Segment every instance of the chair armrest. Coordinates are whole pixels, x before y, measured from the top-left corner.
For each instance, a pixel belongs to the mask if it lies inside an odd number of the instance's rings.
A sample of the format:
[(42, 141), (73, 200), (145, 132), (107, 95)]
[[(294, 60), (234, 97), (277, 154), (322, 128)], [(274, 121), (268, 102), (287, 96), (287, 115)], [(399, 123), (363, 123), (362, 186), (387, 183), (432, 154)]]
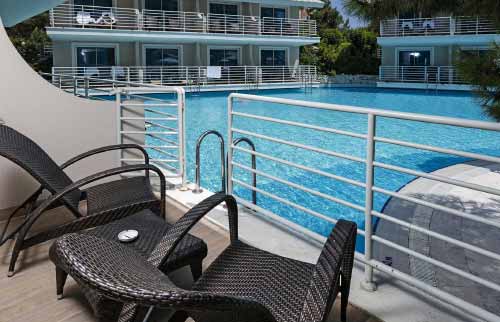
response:
[(227, 206), (230, 231), (230, 239), (232, 243), (238, 240), (237, 220), (238, 212), (236, 200), (231, 196), (221, 192), (207, 198), (198, 204), (179, 219), (168, 231), (153, 251), (148, 259), (148, 261), (157, 267), (163, 266), (169, 256), (178, 244), (194, 225), (213, 209), (224, 201)]
[(354, 253), (357, 230), (357, 225), (353, 222), (343, 220), (339, 220), (332, 231), (325, 244), (318, 260), (312, 276), (306, 298), (302, 310), (300, 322), (318, 322), (325, 321), (328, 314), (329, 314), (340, 286), (339, 282), (342, 274), (342, 287), (349, 289), (354, 259)]
[(147, 152), (144, 148), (139, 145), (135, 144), (121, 144), (115, 145), (106, 146), (91, 150), (74, 157), (62, 164), (60, 168), (64, 169), (77, 162), (83, 159), (99, 154), (110, 151), (128, 149), (135, 149), (141, 151), (144, 156), (145, 160), (145, 164), (149, 164), (149, 156)]
[(21, 226), (25, 227), (24, 231), (27, 232), (36, 221), (46, 210), (50, 209), (50, 206), (59, 200), (63, 196), (73, 191), (96, 181), (112, 176), (118, 175), (123, 173), (139, 171), (145, 170), (149, 172), (150, 171), (157, 173), (160, 179), (161, 199), (160, 211), (163, 218), (165, 217), (166, 181), (163, 172), (157, 167), (153, 165), (146, 164), (142, 165), (132, 165), (115, 168), (100, 172), (82, 179), (73, 183), (44, 201), (38, 208), (34, 210)]

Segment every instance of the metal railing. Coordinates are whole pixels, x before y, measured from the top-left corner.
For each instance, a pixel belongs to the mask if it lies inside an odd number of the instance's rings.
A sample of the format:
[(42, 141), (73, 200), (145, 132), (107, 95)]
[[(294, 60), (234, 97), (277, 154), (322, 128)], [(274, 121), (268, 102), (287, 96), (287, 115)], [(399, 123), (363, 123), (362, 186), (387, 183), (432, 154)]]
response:
[[(114, 91), (119, 126), (118, 133), (119, 143), (127, 142), (138, 143), (145, 148), (150, 156), (150, 162), (163, 169), (167, 178), (181, 178), (181, 184), (184, 188), (186, 182), (185, 129), (185, 91), (182, 87), (140, 88), (140, 95), (137, 87), (124, 87)], [(119, 151), (121, 164), (126, 165), (144, 161), (143, 157), (123, 155), (128, 152)], [(151, 97), (147, 94), (170, 94), (168, 98)]]
[[(208, 66), (118, 66), (96, 67), (53, 67), (52, 73), (59, 76), (54, 79), (55, 83), (63, 81), (62, 87), (68, 88), (72, 88), (74, 84), (63, 80), (71, 80), (73, 76), (84, 77), (117, 81), (143, 83), (166, 86), (191, 86), (195, 85), (199, 86), (216, 85), (243, 85), (289, 83), (298, 83), (307, 78), (311, 83), (319, 82), (319, 76), (316, 66), (304, 65), (297, 66), (233, 66), (221, 67), (220, 75), (215, 78), (209, 77), (207, 70)], [(100, 84), (94, 80), (91, 85), (96, 88), (109, 83)]]
[(445, 84), (468, 84), (461, 76), (454, 66), (379, 66), (379, 81), (386, 82), (397, 82), (420, 83)]
[[(233, 142), (234, 135), (242, 135), (270, 143), (295, 149), (299, 155), (310, 155), (307, 162), (316, 154), (333, 157), (360, 165), (365, 168), (364, 181), (349, 178), (309, 166), (310, 162), (298, 163), (275, 156), (270, 153), (258, 152), (231, 144), (228, 153), (228, 193), (233, 194), (235, 185), (255, 192), (264, 197), (327, 223), (336, 223), (336, 219), (302, 205), (295, 199), (286, 199), (292, 195), (278, 196), (274, 188), (256, 188), (235, 177), (234, 168), (244, 170), (285, 186), (289, 189), (349, 208), (364, 215), (364, 227), (358, 228), (358, 234), (364, 238), (364, 254), (356, 252), (356, 259), (365, 265), (365, 280), (363, 284), (366, 289), (375, 290), (373, 276), (374, 269), (390, 275), (460, 308), (470, 314), (487, 321), (498, 321), (499, 317), (484, 309), (388, 265), (374, 258), (372, 250), (375, 243), (390, 248), (473, 282), (494, 292), (500, 292), (500, 286), (485, 276), (479, 276), (451, 265), (440, 258), (431, 257), (373, 233), (373, 220), (378, 218), (407, 229), (412, 229), (428, 236), (492, 260), (500, 260), (500, 254), (487, 249), (477, 244), (471, 244), (383, 213), (374, 208), (374, 193), (380, 194), (430, 208), (454, 216), (500, 229), (500, 223), (487, 217), (476, 216), (468, 210), (458, 210), (449, 206), (413, 197), (381, 187), (381, 183), (374, 181), (376, 168), (456, 186), (500, 197), (500, 190), (482, 185), (455, 179), (440, 175), (413, 170), (402, 165), (394, 165), (379, 161), (376, 157), (377, 146), (387, 144), (429, 152), (434, 152), (471, 159), (500, 163), (500, 158), (488, 155), (415, 143), (383, 136), (377, 132), (377, 121), (382, 119), (386, 130), (388, 126), (387, 120), (415, 122), (424, 122), (445, 128), (454, 127), (500, 132), (500, 124), (478, 121), (346, 106), (241, 94), (231, 94), (228, 100), (228, 141)], [(309, 108), (323, 113), (340, 112), (361, 116), (361, 122), (366, 122), (366, 130), (355, 132), (317, 125), (307, 122), (298, 122), (256, 114), (235, 110), (235, 102), (245, 102), (241, 106), (248, 107), (250, 102), (284, 105), (303, 108)], [(356, 203), (319, 191), (320, 187), (311, 188), (276, 174), (253, 169), (234, 161), (233, 152), (255, 155), (260, 160), (330, 179), (364, 190), (364, 204)], [(337, 152), (330, 149), (317, 147), (295, 141), (293, 135), (281, 138), (259, 133), (270, 126), (256, 123), (248, 130), (235, 127), (236, 121), (242, 125), (246, 122), (262, 122), (276, 126), (287, 126), (280, 132), (289, 133), (292, 129), (305, 129), (328, 135), (335, 135), (360, 140), (365, 151), (363, 157)], [(262, 207), (255, 205), (243, 198), (236, 196), (239, 203), (292, 228), (317, 241), (324, 242), (325, 238), (285, 219)]]
[(67, 28), (81, 28), (135, 30), (156, 31), (237, 34), (294, 36), (299, 37), (317, 37), (317, 25), (315, 20), (287, 18), (262, 18), (258, 16), (207, 14), (195, 12), (165, 11), (129, 8), (76, 5), (66, 3), (58, 6), (50, 11), (50, 27)]
[(392, 19), (380, 21), (380, 36), (385, 37), (425, 36), (440, 35), (454, 35), (487, 34), (494, 34), (500, 32), (491, 19), (480, 17), (470, 17), (462, 16), (460, 17), (442, 17), (426, 18), (404, 19)]
[[(185, 187), (187, 182), (186, 175), (185, 124), (185, 108), (186, 104), (185, 91), (182, 87), (169, 87), (140, 83), (96, 78), (83, 76), (65, 75), (46, 73), (39, 73), (45, 78), (56, 86), (77, 96), (92, 99), (106, 101), (114, 101), (117, 109), (118, 127), (117, 133), (118, 143), (137, 143), (146, 149), (150, 155), (150, 161), (164, 170), (166, 178), (180, 178), (182, 187)], [(144, 162), (143, 157), (125, 151), (118, 151), (120, 163), (125, 164)], [(149, 94), (166, 94), (172, 96), (166, 99), (153, 97)]]
[(213, 130), (209, 130), (204, 133), (198, 138), (196, 146), (195, 177), (195, 187), (192, 192), (196, 194), (200, 194), (204, 191), (201, 187), (201, 145), (206, 138), (212, 135), (216, 136), (219, 141), (220, 147), (221, 183), (221, 191), (226, 192), (226, 183), (227, 179), (226, 174), (226, 164), (225, 145), (224, 136), (217, 131)]

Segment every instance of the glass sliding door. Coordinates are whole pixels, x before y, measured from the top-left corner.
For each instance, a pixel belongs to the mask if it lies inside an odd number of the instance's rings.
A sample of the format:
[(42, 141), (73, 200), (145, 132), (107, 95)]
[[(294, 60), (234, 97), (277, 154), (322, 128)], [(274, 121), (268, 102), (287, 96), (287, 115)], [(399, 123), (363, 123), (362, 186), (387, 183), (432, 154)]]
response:
[(112, 67), (116, 65), (116, 57), (115, 48), (111, 47), (89, 47), (83, 46), (76, 48), (76, 64), (81, 70), (84, 76), (93, 77), (106, 78), (111, 76)]
[(286, 50), (284, 49), (264, 49), (266, 50), (261, 50), (261, 65), (264, 66), (286, 66), (287, 64), (287, 57)]
[(211, 2), (209, 5), (208, 26), (210, 32), (221, 33), (238, 33), (241, 27), (241, 22), (239, 16), (239, 9), (237, 4), (227, 3), (215, 3)]
[(178, 0), (145, 0), (145, 9), (151, 10), (172, 11), (179, 11), (179, 4)]
[(239, 49), (226, 49), (222, 48), (220, 49), (210, 49), (210, 66), (221, 66), (225, 67), (228, 66), (236, 66), (240, 65), (239, 58)]
[(180, 48), (163, 47), (156, 47), (154, 48), (145, 48), (146, 76), (150, 82), (161, 84), (177, 84), (181, 81), (180, 76), (181, 76), (180, 59)]
[(180, 66), (180, 57), (178, 48), (146, 48), (146, 66)]
[(284, 19), (287, 17), (286, 8), (262, 7), (261, 8), (262, 29), (263, 33), (272, 34), (282, 34), (283, 30), (288, 27), (284, 25), (285, 21)]
[(262, 73), (262, 78), (264, 82), (280, 82), (289, 79), (289, 71), (287, 65), (287, 49), (261, 49), (260, 54), (260, 58)]
[(427, 67), (431, 65), (431, 50), (418, 50), (399, 50), (398, 57), (400, 78), (402, 81), (417, 82), (423, 82), (435, 80), (436, 76), (435, 68)]

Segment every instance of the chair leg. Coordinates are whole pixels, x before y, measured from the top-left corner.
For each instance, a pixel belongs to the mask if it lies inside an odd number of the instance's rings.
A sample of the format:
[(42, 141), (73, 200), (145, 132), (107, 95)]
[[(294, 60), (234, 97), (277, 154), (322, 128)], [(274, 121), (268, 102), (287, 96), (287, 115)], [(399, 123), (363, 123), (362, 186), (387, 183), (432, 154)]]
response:
[(56, 285), (57, 299), (59, 300), (63, 298), (63, 292), (64, 288), (67, 278), (68, 274), (63, 270), (60, 268), (56, 266)]
[(15, 244), (12, 253), (9, 267), (8, 276), (9, 277), (10, 277), (14, 276), (15, 272), (15, 266), (20, 253), (21, 252), (24, 239), (24, 234), (20, 233), (17, 236)]
[(349, 283), (344, 279), (342, 275), (341, 276), (341, 285), (340, 289), (341, 293), (341, 304), (340, 306), (341, 322), (346, 322), (347, 320), (348, 296), (349, 298)]
[(190, 267), (192, 275), (194, 281), (197, 281), (200, 277), (202, 274), (202, 262), (201, 260), (194, 263), (190, 264)]

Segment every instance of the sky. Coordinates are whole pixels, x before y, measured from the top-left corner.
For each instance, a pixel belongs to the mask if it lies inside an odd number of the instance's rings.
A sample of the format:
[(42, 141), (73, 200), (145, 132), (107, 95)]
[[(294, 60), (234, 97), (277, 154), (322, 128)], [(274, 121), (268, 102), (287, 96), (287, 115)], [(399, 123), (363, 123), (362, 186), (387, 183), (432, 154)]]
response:
[(353, 17), (347, 14), (344, 9), (343, 6), (342, 0), (332, 0), (332, 5), (340, 11), (344, 18), (348, 18), (350, 22), (350, 26), (355, 28), (357, 27), (361, 27), (366, 25), (366, 23), (360, 20), (356, 17)]

